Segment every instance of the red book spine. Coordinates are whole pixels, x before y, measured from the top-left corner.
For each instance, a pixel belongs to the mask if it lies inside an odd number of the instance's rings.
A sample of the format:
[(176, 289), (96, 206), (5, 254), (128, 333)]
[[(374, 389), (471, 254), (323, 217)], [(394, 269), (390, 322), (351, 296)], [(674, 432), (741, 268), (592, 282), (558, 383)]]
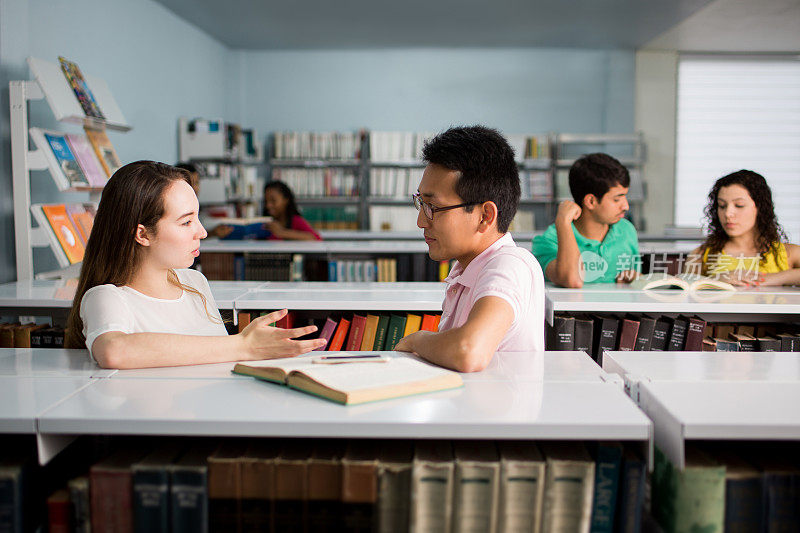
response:
[(422, 320), (420, 330), (429, 331), (435, 332), (438, 324), (438, 321), (436, 315), (424, 314)]
[(69, 533), (71, 530), (71, 513), (69, 495), (66, 490), (59, 490), (48, 497), (47, 502), (49, 529), (49, 533)]
[(91, 519), (93, 532), (133, 533), (132, 495), (132, 477), (130, 471), (124, 472), (90, 471)]
[(343, 317), (340, 321), (332, 340), (330, 344), (329, 351), (337, 351), (341, 350), (344, 344), (346, 336), (348, 330), (351, 322)]
[(346, 350), (351, 351), (356, 351), (360, 350), (362, 339), (363, 341), (363, 336), (366, 325), (366, 316), (354, 315), (350, 332), (346, 345)]

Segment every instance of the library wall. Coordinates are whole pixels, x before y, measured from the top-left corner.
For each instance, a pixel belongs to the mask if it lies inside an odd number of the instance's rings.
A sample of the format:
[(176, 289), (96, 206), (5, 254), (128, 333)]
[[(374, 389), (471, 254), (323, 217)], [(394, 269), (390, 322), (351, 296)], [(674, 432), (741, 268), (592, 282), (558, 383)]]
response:
[(453, 124), (486, 123), (509, 133), (557, 131), (575, 133), (632, 132), (634, 125), (634, 52), (621, 50), (541, 49), (390, 49), (382, 50), (297, 51), (237, 51), (242, 57), (242, 116), (235, 118), (265, 132), (280, 129), (342, 130), (363, 127), (379, 130), (437, 131)]
[[(31, 78), (25, 60), (30, 55), (56, 62), (59, 54), (77, 62), (84, 71), (105, 79), (133, 130), (123, 134), (113, 132), (109, 135), (121, 159), (127, 162), (143, 158), (174, 162), (177, 157), (176, 126), (179, 115), (227, 118), (234, 106), (227, 70), (229, 49), (152, 0), (78, 0), (67, 2), (54, 2), (47, 0), (3, 0), (0, 21), (0, 60), (0, 89), (3, 103), (0, 109), (0, 282), (15, 280), (12, 190), (8, 104), (8, 81)], [(87, 195), (59, 193), (50, 177), (36, 172), (32, 181), (32, 196), (38, 202), (84, 200)], [(30, 105), (30, 123), (39, 127), (67, 130), (55, 121), (47, 104), (41, 100)], [(45, 270), (58, 268), (50, 251), (43, 248), (35, 258), (37, 266)]]

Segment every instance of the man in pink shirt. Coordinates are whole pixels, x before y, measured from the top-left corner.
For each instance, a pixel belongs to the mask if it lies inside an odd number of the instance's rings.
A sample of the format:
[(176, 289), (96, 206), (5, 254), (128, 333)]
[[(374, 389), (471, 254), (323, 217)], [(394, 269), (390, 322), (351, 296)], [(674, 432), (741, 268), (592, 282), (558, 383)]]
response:
[(452, 128), (426, 143), (423, 150), (423, 159), (428, 163), (413, 202), (419, 211), (417, 225), (422, 229), (432, 259), (437, 261), (457, 259), (456, 263), (446, 280), (447, 286), (439, 332), (418, 331), (402, 338), (395, 349), (415, 353), (432, 362), (462, 372), (480, 371), (486, 367), (496, 351), (544, 351), (544, 282), (541, 268), (530, 252), (516, 245), (507, 230), (516, 212), (520, 195), (519, 175), (512, 148), (496, 130), (479, 126)]

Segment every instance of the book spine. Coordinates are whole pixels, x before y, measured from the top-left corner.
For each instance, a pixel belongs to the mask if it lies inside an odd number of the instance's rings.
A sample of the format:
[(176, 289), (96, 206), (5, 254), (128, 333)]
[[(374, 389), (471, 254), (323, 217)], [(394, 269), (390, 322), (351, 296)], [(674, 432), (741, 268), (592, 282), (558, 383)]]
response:
[(311, 459), (308, 466), (308, 530), (316, 532), (335, 532), (342, 530), (341, 496), (342, 478), (342, 470), (340, 461), (317, 461)]
[(597, 456), (595, 466), (595, 478), (593, 504), (590, 531), (594, 533), (610, 533), (613, 528), (615, 515), (622, 450), (621, 445), (607, 445), (600, 443), (597, 447)]
[(344, 529), (353, 532), (368, 532), (374, 530), (377, 517), (377, 469), (374, 463), (361, 464), (356, 462), (352, 463), (345, 461), (343, 465), (342, 498), (342, 506)]
[(47, 499), (47, 505), (48, 529), (49, 533), (69, 533), (71, 529), (70, 503), (68, 494), (66, 490), (58, 490)]
[(575, 321), (573, 317), (562, 315), (554, 315), (552, 326), (547, 325), (547, 342), (549, 350), (562, 351), (570, 351), (574, 349)]
[(344, 318), (342, 318), (331, 341), (329, 348), (330, 351), (337, 351), (341, 350), (344, 344), (346, 336), (348, 330), (350, 325), (350, 321)]
[(614, 531), (618, 533), (641, 533), (642, 512), (644, 501), (644, 493), (646, 478), (646, 467), (645, 462), (637, 457), (626, 456), (621, 475)]
[(21, 466), (14, 465), (6, 466), (0, 464), (0, 530), (16, 533), (22, 533), (25, 529), (23, 499), (23, 470)]
[(133, 531), (132, 492), (132, 476), (130, 471), (123, 472), (91, 471), (90, 476), (91, 514), (92, 530), (97, 532), (104, 531), (118, 531), (124, 533)]
[(457, 461), (454, 499), (453, 506), (453, 531), (476, 531), (491, 532), (495, 531), (497, 506), (499, 464), (496, 462), (491, 465), (483, 464), (465, 464)]
[(686, 337), (687, 321), (676, 318), (673, 322), (669, 337), (667, 348), (667, 351), (679, 351), (683, 350)]
[(635, 351), (649, 351), (651, 347), (652, 338), (655, 326), (655, 319), (647, 317), (640, 317), (640, 324), (635, 346)]
[(175, 466), (171, 473), (171, 519), (172, 533), (208, 533), (208, 506), (207, 467)]
[(725, 488), (725, 514), (724, 523), (725, 531), (736, 533), (750, 531), (759, 532), (764, 528), (762, 509), (763, 504), (762, 497), (763, 490), (761, 477), (752, 478), (736, 479), (727, 478)]
[(169, 475), (166, 469), (135, 469), (133, 475), (133, 503), (134, 531), (138, 533), (147, 533), (157, 531), (169, 531), (170, 516), (169, 501)]
[(307, 497), (307, 470), (305, 461), (283, 461), (279, 459), (276, 463), (275, 474), (275, 496), (273, 514), (275, 531), (305, 531), (304, 523), (308, 517), (304, 510)]
[(435, 464), (415, 462), (412, 471), (411, 499), (410, 506), (410, 531), (415, 532), (441, 531), (445, 532), (450, 531), (452, 506), (453, 481), (454, 475), (452, 462)]
[(375, 339), (372, 350), (374, 351), (378, 351), (382, 350), (385, 343), (386, 335), (387, 334), (389, 317), (386, 315), (380, 315), (376, 331)]
[(411, 488), (411, 463), (398, 467), (381, 467), (379, 471), (378, 486), (377, 521), (379, 531), (408, 531), (409, 525), (409, 496)]
[(225, 531), (236, 532), (241, 530), (241, 462), (234, 460), (220, 460), (210, 457), (208, 467), (208, 488), (209, 522), (210, 531)]

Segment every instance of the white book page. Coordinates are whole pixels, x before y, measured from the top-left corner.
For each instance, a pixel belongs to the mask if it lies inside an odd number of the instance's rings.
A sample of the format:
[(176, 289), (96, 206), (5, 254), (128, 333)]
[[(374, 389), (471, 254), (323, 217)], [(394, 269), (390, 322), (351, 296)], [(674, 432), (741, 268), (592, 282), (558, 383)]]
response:
[(452, 374), (458, 377), (454, 372), (433, 366), (422, 362), (407, 358), (398, 357), (384, 363), (365, 362), (334, 365), (327, 365), (311, 364), (302, 367), (303, 373), (316, 381), (325, 385), (330, 388), (344, 392), (351, 392), (359, 390), (381, 388), (423, 381)]

